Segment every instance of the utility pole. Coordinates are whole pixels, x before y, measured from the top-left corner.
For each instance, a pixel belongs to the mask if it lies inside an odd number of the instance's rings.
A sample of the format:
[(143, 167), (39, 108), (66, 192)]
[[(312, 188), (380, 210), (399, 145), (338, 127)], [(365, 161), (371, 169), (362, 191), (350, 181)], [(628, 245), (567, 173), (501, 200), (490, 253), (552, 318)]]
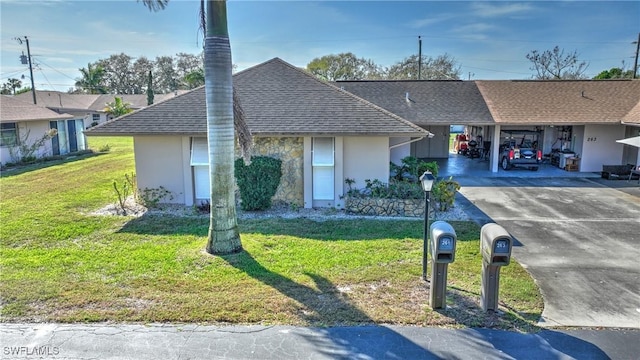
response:
[(422, 43), (421, 36), (418, 36), (419, 44), (418, 69), (418, 80), (421, 80), (421, 76), (422, 58)]
[(634, 42), (637, 46), (636, 49), (635, 58), (633, 75), (633, 79), (636, 79), (637, 77), (638, 63), (638, 58), (640, 50), (640, 32), (638, 35), (638, 40)]
[[(22, 65), (23, 64), (27, 64), (28, 62), (29, 67), (31, 83), (31, 87), (32, 91), (33, 99), (34, 104), (37, 104), (36, 97), (34, 82), (32, 65), (30, 49), (29, 42), (27, 36), (24, 36), (24, 41), (26, 42), (27, 50), (27, 56), (24, 55), (24, 52), (20, 57)], [(15, 39), (22, 45), (23, 41), (20, 37)]]

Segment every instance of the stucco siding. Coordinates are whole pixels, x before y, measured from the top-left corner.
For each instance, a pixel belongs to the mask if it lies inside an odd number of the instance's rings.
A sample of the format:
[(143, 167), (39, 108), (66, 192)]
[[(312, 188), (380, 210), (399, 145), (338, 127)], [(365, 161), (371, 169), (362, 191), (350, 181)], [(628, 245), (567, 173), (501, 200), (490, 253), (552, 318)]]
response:
[(403, 143), (407, 143), (390, 149), (390, 161), (399, 166), (402, 162), (401, 160), (406, 157), (411, 156), (411, 146), (408, 142), (412, 139), (408, 137), (401, 137), (397, 138), (389, 138), (389, 147)]
[[(188, 204), (185, 198), (185, 191), (186, 187), (184, 173), (185, 169), (190, 172), (190, 168), (184, 166), (184, 149), (182, 137), (176, 136), (135, 136), (134, 141), (135, 162), (137, 181), (139, 189), (163, 187), (170, 191), (173, 199), (165, 199), (161, 202), (172, 203)], [(189, 181), (188, 185), (191, 189), (193, 185)], [(193, 199), (188, 201), (192, 203)]]
[(344, 166), (343, 174), (344, 178), (335, 180), (344, 184), (344, 180), (348, 178), (355, 180), (354, 188), (361, 188), (365, 187), (365, 179), (373, 180), (377, 179), (383, 182), (388, 182), (389, 176), (390, 153), (389, 150), (389, 138), (385, 137), (345, 137), (343, 146)]
[[(16, 122), (17, 136), (20, 141), (26, 138), (26, 143), (30, 145), (44, 136), (49, 129), (49, 121), (34, 121)], [(0, 148), (0, 160), (1, 164), (12, 163), (21, 159), (12, 159), (10, 147), (4, 146)], [(36, 150), (34, 155), (38, 158), (52, 155), (52, 145), (50, 140), (45, 142), (43, 146)]]
[(615, 142), (615, 140), (624, 138), (625, 130), (624, 126), (620, 125), (586, 125), (584, 131), (584, 136), (582, 144), (582, 149), (580, 169), (581, 172), (597, 172), (602, 171), (602, 165), (619, 165), (622, 161), (623, 145)]

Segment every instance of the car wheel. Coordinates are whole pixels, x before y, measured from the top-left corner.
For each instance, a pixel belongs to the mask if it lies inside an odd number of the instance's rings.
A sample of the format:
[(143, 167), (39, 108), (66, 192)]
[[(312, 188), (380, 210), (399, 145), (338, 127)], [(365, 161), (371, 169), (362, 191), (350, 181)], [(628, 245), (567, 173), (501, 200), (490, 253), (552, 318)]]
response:
[(503, 157), (501, 163), (503, 171), (504, 170), (508, 170), (510, 169), (508, 161), (509, 160), (505, 157)]
[(539, 167), (536, 166), (534, 167), (529, 168), (533, 171), (538, 171)]

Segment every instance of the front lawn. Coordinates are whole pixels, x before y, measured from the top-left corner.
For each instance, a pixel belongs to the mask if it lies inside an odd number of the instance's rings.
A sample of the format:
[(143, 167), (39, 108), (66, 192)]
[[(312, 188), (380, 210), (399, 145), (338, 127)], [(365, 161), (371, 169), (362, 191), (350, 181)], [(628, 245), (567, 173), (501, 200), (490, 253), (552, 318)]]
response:
[(428, 305), (428, 284), (421, 280), (422, 220), (331, 220), (318, 222), (307, 219), (255, 219), (239, 221), (245, 252), (227, 256), (212, 256), (204, 252), (208, 226), (208, 217), (143, 216), (139, 218), (89, 215), (94, 210), (116, 201), (111, 183), (134, 171), (131, 140), (104, 138), (90, 138), (93, 146), (108, 142), (112, 150), (107, 154), (0, 178), (0, 298), (2, 321), (83, 321), (241, 323), (316, 325), (369, 324), (412, 324), (424, 326), (484, 326), (531, 331), (542, 310), (542, 299), (533, 281), (515, 261), (501, 272), (500, 313), (486, 315), (479, 308), (480, 278), (479, 227), (469, 222), (452, 222), (458, 234), (457, 261), (449, 266), (447, 310), (433, 312)]

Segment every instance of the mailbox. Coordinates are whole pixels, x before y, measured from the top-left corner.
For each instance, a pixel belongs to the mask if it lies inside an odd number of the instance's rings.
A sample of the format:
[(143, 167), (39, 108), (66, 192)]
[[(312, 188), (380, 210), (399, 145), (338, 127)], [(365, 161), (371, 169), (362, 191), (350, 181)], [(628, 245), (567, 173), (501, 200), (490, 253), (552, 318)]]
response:
[(489, 265), (498, 266), (504, 266), (509, 265), (510, 261), (512, 246), (512, 237), (504, 228), (497, 224), (493, 223), (490, 223), (483, 226), (481, 230), (481, 253), (483, 257), (483, 261)]
[(432, 261), (432, 266), (430, 286), (430, 305), (433, 309), (446, 308), (446, 289), (448, 265), (455, 260), (455, 253), (457, 236), (452, 226), (446, 222), (442, 221), (435, 221), (430, 228), (430, 242)]
[(481, 230), (480, 251), (483, 259), (482, 266), (481, 283), (482, 283), (480, 304), (484, 311), (498, 310), (498, 306), (500, 270), (502, 266), (508, 265), (510, 261), (513, 240), (509, 233), (500, 225), (494, 223), (490, 223), (483, 226)]
[(454, 262), (457, 236), (454, 229), (449, 223), (442, 221), (436, 221), (431, 226), (431, 238), (432, 260), (435, 263), (450, 263)]

